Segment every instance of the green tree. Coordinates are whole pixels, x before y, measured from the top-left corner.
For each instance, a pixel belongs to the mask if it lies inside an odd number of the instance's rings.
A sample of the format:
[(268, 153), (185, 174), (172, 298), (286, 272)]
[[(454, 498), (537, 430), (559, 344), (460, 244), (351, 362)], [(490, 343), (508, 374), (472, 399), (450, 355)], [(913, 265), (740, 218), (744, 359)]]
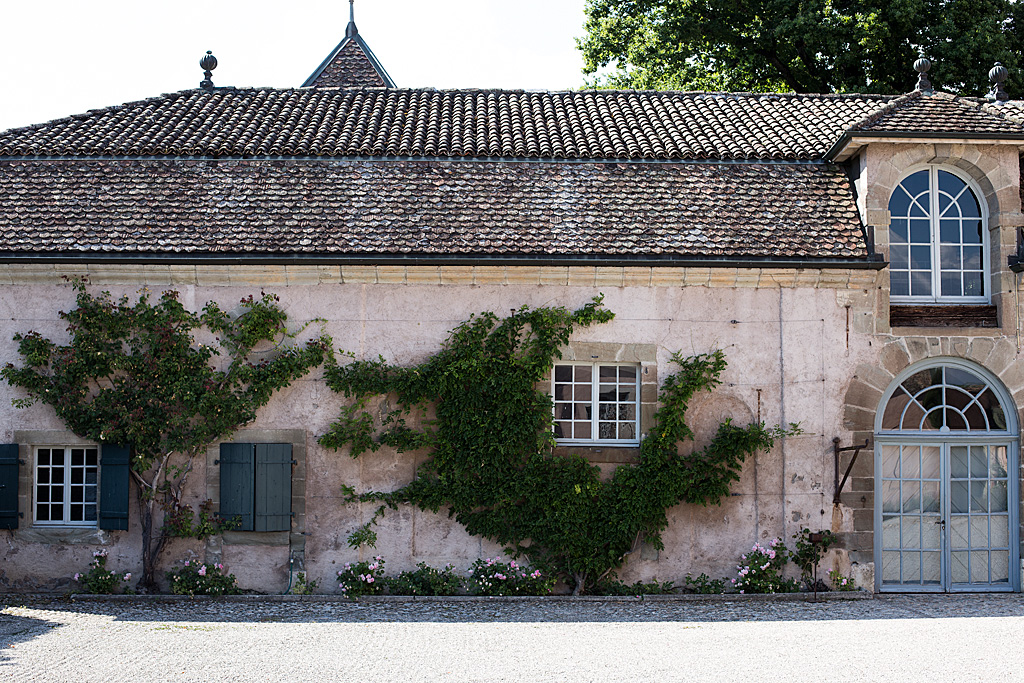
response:
[[(13, 401), (17, 407), (27, 407), (38, 401), (51, 406), (72, 432), (86, 439), (131, 447), (131, 474), (137, 490), (141, 511), (143, 573), (140, 588), (153, 590), (156, 562), (170, 535), (190, 532), (179, 525), (183, 515), (182, 494), (195, 460), (212, 441), (223, 438), (255, 418), (257, 409), (266, 404), (273, 394), (330, 357), (331, 341), (322, 335), (301, 344), (293, 344), (296, 334), (287, 331), (287, 316), (273, 295), (242, 298), (236, 314), (224, 311), (214, 302), (207, 303), (200, 313), (190, 312), (179, 302), (177, 291), (164, 291), (154, 303), (145, 289), (134, 303), (123, 297), (115, 301), (107, 291), (94, 297), (82, 282), (75, 282), (76, 308), (59, 316), (66, 322), (71, 342), (60, 345), (33, 331), (14, 335), (24, 366), (6, 365), (0, 374), (10, 385), (27, 390), (28, 397)], [(173, 529), (162, 523), (165, 518), (179, 521)]]
[(930, 79), (936, 88), (969, 96), (983, 96), (990, 88), (987, 72), (998, 60), (1011, 71), (1007, 86), (1013, 96), (1023, 95), (1017, 86), (1023, 82), (1016, 72), (1023, 46), (1020, 25), (1024, 4), (1005, 0), (587, 0), (585, 36), (577, 42), (584, 55), (587, 75), (610, 69), (591, 80), (590, 85), (623, 88), (770, 92), (774, 91), (903, 93), (913, 89), (917, 78), (912, 66), (920, 50), (933, 62)]

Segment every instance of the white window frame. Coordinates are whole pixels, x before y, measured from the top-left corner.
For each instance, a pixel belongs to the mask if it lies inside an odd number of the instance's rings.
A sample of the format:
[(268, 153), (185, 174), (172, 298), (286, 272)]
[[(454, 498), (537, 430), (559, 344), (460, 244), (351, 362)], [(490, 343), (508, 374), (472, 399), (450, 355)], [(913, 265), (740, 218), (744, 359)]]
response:
[[(595, 444), (635, 447), (640, 444), (640, 398), (642, 367), (640, 363), (608, 362), (596, 361), (592, 362), (566, 361), (555, 363), (551, 373), (551, 392), (554, 408), (554, 422), (558, 423), (556, 384), (557, 368), (567, 366), (590, 366), (592, 370), (590, 408), (591, 406), (591, 438), (556, 437), (555, 441), (560, 445), (597, 445)], [(636, 373), (636, 382), (634, 392), (634, 413), (633, 430), (636, 438), (626, 439), (602, 439), (598, 437), (599, 423), (600, 386), (599, 375), (601, 366), (626, 367), (634, 368)], [(621, 420), (616, 419), (616, 424), (621, 424)], [(581, 422), (578, 418), (574, 422)]]
[[(57, 527), (75, 527), (96, 528), (99, 523), (99, 497), (100, 449), (98, 445), (88, 444), (40, 444), (32, 446), (32, 512), (34, 526)], [(52, 488), (52, 481), (44, 484), (39, 483), (39, 454), (41, 450), (61, 449), (65, 452), (63, 490), (63, 515), (61, 520), (39, 520), (39, 486), (44, 485)], [(71, 480), (71, 459), (73, 450), (91, 450), (96, 452), (95, 466), (83, 465), (87, 469), (95, 469), (96, 480), (95, 484), (84, 483), (80, 485), (72, 485)], [(94, 520), (71, 521), (71, 495), (73, 486), (92, 487), (95, 491), (95, 501), (85, 501), (95, 507)]]
[[(968, 176), (957, 168), (936, 164), (929, 164), (915, 167), (902, 176), (890, 195), (887, 207), (891, 205), (893, 195), (900, 190), (900, 185), (911, 176), (923, 170), (927, 170), (929, 174), (928, 210), (930, 227), (931, 263), (931, 287), (932, 295), (890, 295), (891, 304), (942, 304), (957, 305), (990, 303), (992, 290), (990, 259), (989, 215), (984, 196), (977, 184)], [(982, 285), (986, 294), (980, 296), (941, 296), (941, 251), (938, 176), (939, 171), (944, 171), (960, 179), (974, 195), (978, 203), (980, 213), (982, 242)], [(892, 235), (890, 222), (890, 279), (892, 272)], [(906, 216), (890, 216), (890, 221), (894, 219), (906, 219)], [(908, 278), (911, 271), (908, 263)], [(908, 222), (908, 240), (910, 227)]]

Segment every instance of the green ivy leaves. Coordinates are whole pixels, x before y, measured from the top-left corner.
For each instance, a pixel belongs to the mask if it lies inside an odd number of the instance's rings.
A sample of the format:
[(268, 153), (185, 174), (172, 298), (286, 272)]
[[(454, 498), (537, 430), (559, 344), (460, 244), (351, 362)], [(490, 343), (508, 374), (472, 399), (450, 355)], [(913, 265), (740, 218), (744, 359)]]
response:
[[(365, 492), (356, 499), (383, 503), (374, 516), (349, 539), (351, 545), (376, 540), (370, 528), (386, 507), (406, 503), (435, 512), (445, 507), (472, 534), (490, 538), (538, 566), (574, 581), (576, 592), (583, 592), (622, 565), (643, 538), (661, 548), (660, 534), (667, 524), (666, 509), (682, 502), (712, 504), (726, 496), (747, 455), (771, 447), (776, 439), (795, 430), (756, 424), (741, 428), (726, 421), (706, 449), (680, 456), (679, 444), (694, 438), (684, 419), (693, 395), (716, 387), (727, 363), (721, 351), (687, 358), (677, 353), (671, 359), (680, 369), (663, 382), (656, 421), (642, 445), (639, 465), (619, 467), (609, 481), (601, 481), (598, 468), (579, 458), (553, 455), (551, 398), (537, 388), (575, 329), (609, 321), (613, 317), (598, 297), (574, 312), (560, 307), (517, 310), (503, 320), (491, 312), (474, 316), (456, 328), (439, 353), (418, 366), (409, 368), (388, 365), (384, 360), (358, 361), (327, 369), (327, 382), (334, 391), (356, 398), (319, 442), (334, 449), (349, 445), (353, 456), (388, 445), (399, 451), (429, 448), (431, 455), (411, 483), (393, 492)], [(397, 404), (377, 428), (365, 408), (368, 397), (387, 394)], [(410, 429), (405, 418), (414, 416), (423, 427)], [(433, 419), (427, 419), (429, 406), (433, 406)]]

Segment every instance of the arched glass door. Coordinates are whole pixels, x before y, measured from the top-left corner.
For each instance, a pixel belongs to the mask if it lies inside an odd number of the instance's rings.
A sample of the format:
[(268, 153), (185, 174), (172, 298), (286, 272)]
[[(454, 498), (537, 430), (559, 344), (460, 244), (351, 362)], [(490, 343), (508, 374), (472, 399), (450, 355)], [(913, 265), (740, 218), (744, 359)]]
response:
[(882, 591), (991, 591), (1019, 589), (1016, 467), (1018, 446), (1015, 410), (1001, 385), (982, 370), (962, 361), (951, 359), (913, 367), (897, 378), (884, 396), (876, 422), (876, 585)]

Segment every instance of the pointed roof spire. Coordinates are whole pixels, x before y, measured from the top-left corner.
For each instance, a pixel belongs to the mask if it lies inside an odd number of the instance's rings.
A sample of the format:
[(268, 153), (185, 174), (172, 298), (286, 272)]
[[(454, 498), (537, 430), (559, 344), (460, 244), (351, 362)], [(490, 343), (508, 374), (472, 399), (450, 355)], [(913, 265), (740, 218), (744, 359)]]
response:
[(358, 32), (354, 19), (354, 0), (350, 0), (350, 19), (346, 28), (345, 37), (303, 84), (302, 87), (341, 87), (345, 88), (374, 87), (394, 88), (395, 84)]
[(350, 38), (354, 36), (359, 32), (354, 21), (354, 0), (349, 0), (350, 6), (350, 20), (346, 28), (346, 38)]

